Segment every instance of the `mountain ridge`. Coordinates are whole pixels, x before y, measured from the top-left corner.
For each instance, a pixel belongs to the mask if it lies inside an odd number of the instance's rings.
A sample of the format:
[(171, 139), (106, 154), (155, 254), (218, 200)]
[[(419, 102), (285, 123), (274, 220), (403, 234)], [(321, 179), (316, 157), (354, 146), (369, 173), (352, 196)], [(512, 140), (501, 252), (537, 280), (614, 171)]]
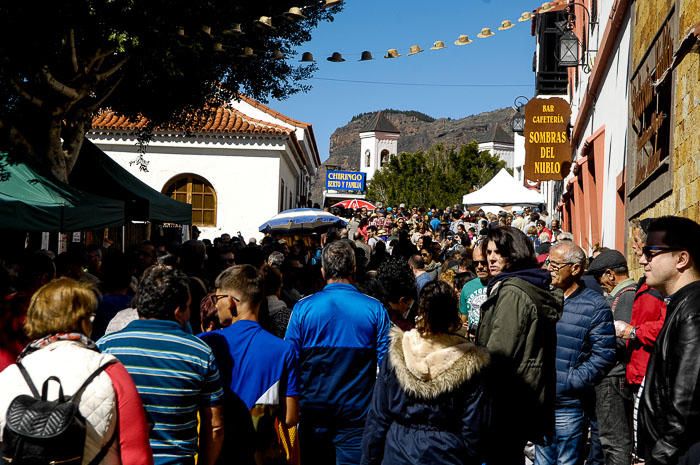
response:
[(398, 142), (398, 153), (424, 151), (437, 144), (442, 144), (447, 147), (458, 147), (473, 141), (486, 142), (493, 137), (495, 126), (499, 126), (512, 140), (511, 120), (514, 113), (514, 109), (506, 107), (467, 116), (458, 119), (448, 118), (435, 118), (420, 111), (387, 109), (363, 113), (353, 116), (347, 124), (336, 129), (330, 137), (330, 155), (322, 164), (312, 182), (311, 191), (311, 198), (314, 203), (321, 203), (325, 181), (325, 174), (328, 166), (344, 170), (359, 171), (360, 165), (360, 141), (359, 134), (379, 111), (401, 132)]

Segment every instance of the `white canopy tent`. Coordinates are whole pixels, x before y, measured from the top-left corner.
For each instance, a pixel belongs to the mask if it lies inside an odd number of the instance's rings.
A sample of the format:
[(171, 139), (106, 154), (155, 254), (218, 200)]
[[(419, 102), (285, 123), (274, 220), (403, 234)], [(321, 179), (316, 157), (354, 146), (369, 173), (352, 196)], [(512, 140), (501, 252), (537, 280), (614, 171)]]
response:
[(523, 206), (536, 206), (545, 203), (543, 195), (537, 191), (528, 189), (517, 181), (503, 168), (486, 184), (480, 189), (474, 192), (464, 195), (462, 203), (466, 206), (481, 206), (485, 205), (494, 206), (510, 206), (514, 205)]

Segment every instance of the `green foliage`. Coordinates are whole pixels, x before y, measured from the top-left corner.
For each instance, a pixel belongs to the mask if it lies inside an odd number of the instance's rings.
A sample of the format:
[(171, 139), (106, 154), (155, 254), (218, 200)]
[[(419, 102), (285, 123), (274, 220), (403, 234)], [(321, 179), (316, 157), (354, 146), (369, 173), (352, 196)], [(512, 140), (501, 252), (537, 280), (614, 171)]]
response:
[(501, 168), (505, 167), (505, 162), (485, 151), (479, 152), (477, 143), (473, 142), (458, 148), (446, 148), (440, 144), (432, 147), (426, 152), (402, 153), (392, 158), (388, 164), (376, 173), (368, 185), (367, 197), (375, 201), (381, 201), (388, 205), (403, 203), (413, 206), (434, 206), (441, 207), (461, 203), (463, 195), (481, 187), (493, 177)]
[[(281, 98), (309, 88), (304, 82), (316, 68), (312, 65), (302, 65), (292, 54), (298, 46), (311, 39), (310, 31), (320, 22), (331, 20), (341, 7), (324, 8), (318, 0), (56, 0), (46, 2), (0, 1), (0, 149), (50, 168), (59, 178), (67, 178), (96, 109), (107, 107), (126, 116), (144, 115), (155, 127), (178, 123), (189, 113), (209, 103), (223, 103), (242, 92), (263, 102), (270, 97)], [(294, 6), (304, 8), (305, 19), (287, 20), (282, 14)], [(255, 21), (262, 16), (271, 16), (274, 29), (256, 26)], [(252, 47), (255, 57), (242, 56), (243, 47)], [(275, 60), (274, 51), (280, 50), (287, 58)], [(243, 35), (236, 34), (233, 25), (242, 24)]]

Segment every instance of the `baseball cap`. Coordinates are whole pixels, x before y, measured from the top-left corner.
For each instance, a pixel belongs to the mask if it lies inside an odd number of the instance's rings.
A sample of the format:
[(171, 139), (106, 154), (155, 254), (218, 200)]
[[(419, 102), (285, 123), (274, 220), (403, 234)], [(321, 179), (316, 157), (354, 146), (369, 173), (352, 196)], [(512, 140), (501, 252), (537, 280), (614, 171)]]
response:
[(608, 249), (610, 250), (605, 250), (598, 255), (590, 264), (587, 271), (588, 274), (594, 274), (603, 273), (605, 270), (614, 268), (627, 267), (627, 261), (623, 254), (616, 250)]

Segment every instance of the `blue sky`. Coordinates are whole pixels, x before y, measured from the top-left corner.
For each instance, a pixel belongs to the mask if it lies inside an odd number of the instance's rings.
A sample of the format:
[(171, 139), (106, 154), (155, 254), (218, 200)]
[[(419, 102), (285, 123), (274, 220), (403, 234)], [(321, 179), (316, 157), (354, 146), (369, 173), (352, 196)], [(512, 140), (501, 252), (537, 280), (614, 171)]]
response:
[[(328, 157), (330, 135), (336, 128), (345, 124), (356, 114), (387, 108), (421, 111), (434, 117), (459, 118), (480, 112), (512, 105), (518, 95), (532, 96), (534, 89), (534, 76), (531, 63), (536, 42), (530, 34), (531, 22), (518, 23), (517, 19), (523, 11), (530, 11), (539, 6), (538, 2), (519, 0), (446, 0), (433, 2), (413, 0), (346, 0), (343, 9), (331, 23), (323, 23), (312, 32), (312, 40), (298, 49), (298, 61), (303, 51), (313, 52), (318, 68), (313, 78), (307, 82), (313, 87), (308, 93), (298, 94), (282, 101), (270, 101), (269, 106), (293, 118), (308, 122), (313, 125), (322, 161)], [(319, 78), (379, 82), (435, 84), (440, 86), (383, 85), (328, 81)], [(453, 43), (460, 34), (467, 34), (475, 42), (458, 48)], [(333, 64), (325, 59), (336, 51), (342, 53), (347, 62)], [(386, 49), (397, 48), (402, 56), (397, 59), (383, 59)], [(487, 39), (476, 38), (483, 27), (490, 27), (496, 35)], [(368, 49), (375, 56), (373, 61), (359, 63), (360, 53)], [(508, 31), (498, 31), (498, 27), (505, 18), (517, 25)], [(419, 44), (425, 51), (413, 56), (407, 56), (409, 46)], [(443, 40), (448, 47), (440, 51), (430, 51), (435, 40)], [(459, 87), (468, 84), (475, 87)]]

